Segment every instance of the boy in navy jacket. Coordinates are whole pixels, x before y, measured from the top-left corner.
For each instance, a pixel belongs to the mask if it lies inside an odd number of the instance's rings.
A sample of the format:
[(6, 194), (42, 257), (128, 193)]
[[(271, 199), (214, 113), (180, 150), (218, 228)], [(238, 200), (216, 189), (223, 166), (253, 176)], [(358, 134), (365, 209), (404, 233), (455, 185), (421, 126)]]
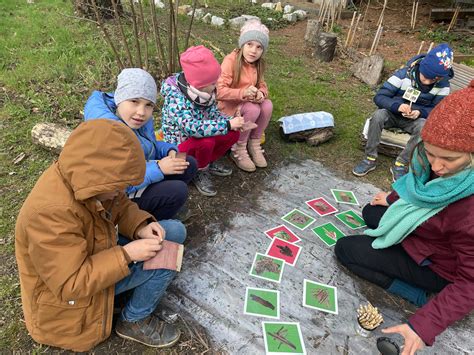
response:
[[(411, 153), (419, 140), (419, 134), (431, 110), (444, 98), (450, 93), (450, 87), (449, 80), (455, 76), (452, 68), (453, 50), (446, 44), (442, 44), (432, 49), (428, 54), (418, 55), (409, 60), (404, 68), (397, 70), (382, 86), (374, 97), (374, 102), (379, 108), (371, 118), (368, 131), (368, 137), (365, 152), (366, 157), (353, 170), (353, 174), (357, 176), (363, 176), (376, 168), (377, 151), (383, 128), (399, 128), (410, 134), (410, 138), (406, 146), (397, 158), (390, 170), (394, 181), (406, 173)], [(403, 98), (407, 88), (413, 88), (421, 92), (415, 102), (410, 105), (410, 101)]]

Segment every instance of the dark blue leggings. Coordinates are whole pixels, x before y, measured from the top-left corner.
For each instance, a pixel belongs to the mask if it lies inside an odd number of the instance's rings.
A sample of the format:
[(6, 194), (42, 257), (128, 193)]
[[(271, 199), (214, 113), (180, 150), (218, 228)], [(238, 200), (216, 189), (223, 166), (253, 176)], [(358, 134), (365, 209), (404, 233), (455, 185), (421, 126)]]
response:
[(183, 174), (167, 175), (165, 176), (164, 180), (149, 185), (144, 191), (141, 197), (133, 199), (141, 209), (146, 211), (153, 215), (157, 220), (172, 219), (185, 203), (188, 197), (188, 185), (195, 175), (197, 171), (197, 161), (191, 156), (187, 156), (186, 159), (190, 164)]

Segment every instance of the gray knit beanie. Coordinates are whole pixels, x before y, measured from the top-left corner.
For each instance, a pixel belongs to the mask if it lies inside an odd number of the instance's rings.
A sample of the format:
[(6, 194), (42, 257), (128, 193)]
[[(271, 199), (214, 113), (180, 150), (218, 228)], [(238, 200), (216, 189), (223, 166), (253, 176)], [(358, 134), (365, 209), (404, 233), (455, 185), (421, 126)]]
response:
[(269, 43), (269, 32), (268, 28), (264, 25), (257, 19), (253, 20), (253, 19), (245, 22), (240, 31), (239, 44), (240, 49), (246, 43), (250, 41), (258, 41), (263, 47), (264, 51), (266, 51), (268, 47)]
[(155, 80), (149, 73), (142, 69), (138, 68), (126, 68), (117, 76), (117, 87), (114, 96), (114, 100), (117, 106), (122, 102), (126, 100), (141, 98), (148, 100), (156, 104), (157, 96), (157, 88)]

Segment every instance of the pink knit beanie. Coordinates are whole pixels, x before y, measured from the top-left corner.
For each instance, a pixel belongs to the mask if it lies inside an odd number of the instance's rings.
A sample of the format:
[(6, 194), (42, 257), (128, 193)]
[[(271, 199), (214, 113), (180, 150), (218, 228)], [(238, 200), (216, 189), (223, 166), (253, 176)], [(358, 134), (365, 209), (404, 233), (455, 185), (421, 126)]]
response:
[(221, 73), (221, 67), (211, 51), (207, 48), (201, 45), (198, 46), (190, 47), (180, 56), (180, 63), (187, 81), (192, 86), (199, 89), (216, 83)]
[(250, 41), (258, 41), (263, 47), (264, 51), (266, 51), (268, 47), (269, 43), (269, 32), (268, 28), (256, 19), (246, 21), (240, 30), (239, 45), (240, 48), (246, 43)]

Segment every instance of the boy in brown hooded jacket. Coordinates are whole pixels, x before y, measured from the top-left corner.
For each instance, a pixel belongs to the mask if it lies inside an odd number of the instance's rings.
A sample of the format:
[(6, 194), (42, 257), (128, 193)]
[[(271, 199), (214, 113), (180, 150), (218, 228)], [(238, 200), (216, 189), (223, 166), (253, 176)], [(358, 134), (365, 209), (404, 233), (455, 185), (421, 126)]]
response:
[[(145, 172), (145, 160), (143, 154), (136, 154), (142, 147), (132, 131), (122, 124), (108, 120), (94, 120), (80, 125), (71, 135), (58, 159), (41, 176), (22, 207), (18, 216), (15, 233), (16, 240), (15, 247), (20, 277), (22, 302), (26, 325), (30, 334), (37, 342), (78, 351), (86, 351), (107, 338), (111, 333), (114, 302), (114, 295), (132, 289), (133, 293), (123, 310), (115, 330), (120, 336), (156, 347), (171, 346), (179, 340), (180, 332), (174, 326), (160, 321), (152, 313), (176, 272), (168, 270), (142, 270), (142, 262), (154, 256), (159, 251), (167, 229), (125, 196), (124, 191), (129, 185), (138, 185), (143, 181)], [(185, 230), (181, 223), (173, 220), (182, 228), (173, 227), (165, 238), (182, 243), (185, 238)], [(120, 234), (132, 240), (123, 246), (117, 244), (117, 229)]]

